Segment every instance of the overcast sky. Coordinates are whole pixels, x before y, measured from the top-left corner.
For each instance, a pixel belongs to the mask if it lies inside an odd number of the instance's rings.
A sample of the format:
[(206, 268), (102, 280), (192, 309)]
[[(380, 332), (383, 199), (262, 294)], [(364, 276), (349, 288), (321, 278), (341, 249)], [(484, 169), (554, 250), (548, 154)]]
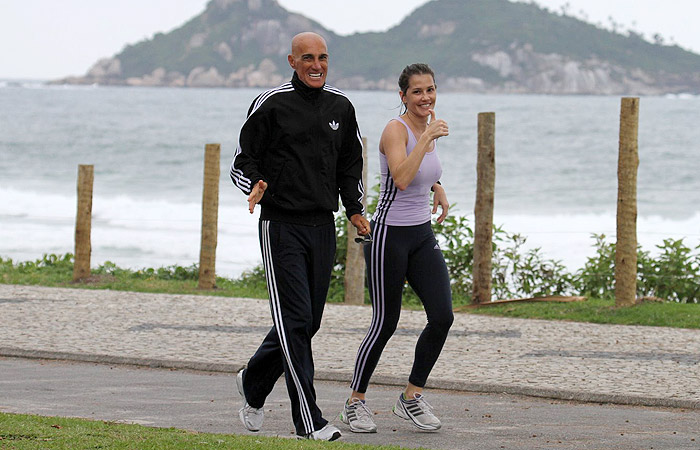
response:
[[(72, 75), (83, 75), (96, 60), (116, 54), (125, 46), (152, 37), (155, 32), (168, 32), (204, 10), (208, 0), (127, 0), (111, 1), (87, 0), (0, 0), (0, 78), (54, 79)], [(700, 0), (536, 0), (536, 3), (561, 12), (562, 5), (569, 4), (568, 13), (609, 27), (611, 18), (624, 29), (631, 28), (649, 37), (656, 33), (688, 50), (700, 53), (700, 33), (695, 23), (700, 14)], [(338, 2), (338, 7), (329, 7), (335, 3), (328, 0), (277, 0), (283, 7), (313, 19), (339, 34), (370, 31), (383, 31), (397, 24), (412, 11), (428, 0), (357, 0)]]

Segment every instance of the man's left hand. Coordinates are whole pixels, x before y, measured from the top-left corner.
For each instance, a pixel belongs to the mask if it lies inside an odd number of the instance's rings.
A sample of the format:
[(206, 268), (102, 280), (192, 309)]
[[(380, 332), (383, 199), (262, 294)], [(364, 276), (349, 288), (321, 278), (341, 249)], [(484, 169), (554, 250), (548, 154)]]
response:
[(362, 235), (362, 236), (370, 234), (371, 230), (369, 221), (361, 214), (355, 214), (350, 217), (351, 224), (356, 228), (358, 235)]

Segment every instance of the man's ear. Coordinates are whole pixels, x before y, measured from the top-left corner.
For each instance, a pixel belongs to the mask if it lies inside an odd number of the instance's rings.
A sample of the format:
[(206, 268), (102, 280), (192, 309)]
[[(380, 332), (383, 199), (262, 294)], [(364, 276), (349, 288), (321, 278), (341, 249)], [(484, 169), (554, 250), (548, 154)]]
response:
[(291, 68), (294, 69), (295, 69), (295, 61), (293, 57), (293, 55), (289, 54), (288, 57), (288, 62)]

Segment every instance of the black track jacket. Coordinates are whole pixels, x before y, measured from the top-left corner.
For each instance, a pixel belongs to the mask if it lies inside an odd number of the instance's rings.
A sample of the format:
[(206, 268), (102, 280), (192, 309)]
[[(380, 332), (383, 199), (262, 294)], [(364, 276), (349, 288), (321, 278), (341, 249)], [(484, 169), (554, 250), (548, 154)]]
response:
[(362, 184), (362, 143), (353, 105), (341, 91), (328, 85), (317, 89), (306, 86), (294, 73), (291, 81), (261, 94), (252, 103), (239, 137), (239, 141), (230, 169), (231, 180), (246, 194), (250, 194), (252, 186), (261, 179), (269, 184), (261, 201), (261, 219), (309, 225), (325, 224), (333, 220), (333, 212), (338, 210), (338, 194), (342, 201), (348, 218), (355, 214), (364, 214), (362, 203), (364, 188)]

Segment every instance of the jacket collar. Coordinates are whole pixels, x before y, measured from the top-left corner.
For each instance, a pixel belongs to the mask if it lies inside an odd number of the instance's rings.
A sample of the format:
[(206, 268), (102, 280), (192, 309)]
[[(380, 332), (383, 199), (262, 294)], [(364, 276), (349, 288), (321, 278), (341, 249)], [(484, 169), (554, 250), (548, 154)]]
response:
[(291, 82), (296, 91), (304, 98), (310, 101), (313, 101), (317, 99), (323, 91), (323, 87), (319, 88), (312, 88), (308, 86), (300, 80), (296, 72), (294, 72), (292, 78)]

